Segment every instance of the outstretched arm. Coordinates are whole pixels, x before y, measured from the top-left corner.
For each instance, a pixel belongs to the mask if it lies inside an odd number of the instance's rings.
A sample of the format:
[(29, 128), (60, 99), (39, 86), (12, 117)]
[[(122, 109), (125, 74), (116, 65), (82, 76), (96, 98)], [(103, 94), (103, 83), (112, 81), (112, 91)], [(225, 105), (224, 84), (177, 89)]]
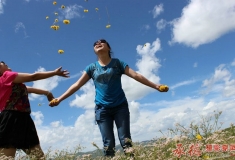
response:
[(150, 81), (142, 75), (136, 72), (130, 68), (128, 67), (130, 66), (126, 66), (125, 70), (125, 74), (130, 77), (143, 84), (159, 91), (162, 92), (160, 89), (161, 84), (156, 84)]
[(90, 78), (86, 72), (84, 72), (82, 76), (79, 79), (79, 80), (69, 87), (68, 90), (59, 97), (53, 100), (48, 104), (51, 106), (56, 106), (62, 101), (70, 96), (83, 86)]
[(41, 95), (43, 95), (47, 96), (48, 101), (52, 101), (50, 100), (54, 99), (54, 97), (52, 93), (50, 91), (36, 88), (31, 87), (27, 86), (27, 89), (28, 93), (33, 93)]
[(31, 73), (33, 74), (25, 73), (18, 73), (18, 74), (14, 80), (13, 83), (21, 83), (35, 81), (48, 78), (56, 75), (59, 76), (65, 77), (69, 77), (68, 74), (70, 73), (66, 71), (68, 70), (60, 70), (63, 68), (61, 67), (58, 68), (53, 71), (41, 72)]

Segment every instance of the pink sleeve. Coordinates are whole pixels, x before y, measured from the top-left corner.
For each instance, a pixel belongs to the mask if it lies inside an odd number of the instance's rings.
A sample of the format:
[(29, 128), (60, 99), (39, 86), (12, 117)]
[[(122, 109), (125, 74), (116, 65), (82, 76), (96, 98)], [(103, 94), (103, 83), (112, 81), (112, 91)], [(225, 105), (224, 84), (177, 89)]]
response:
[(12, 88), (12, 83), (18, 74), (19, 73), (9, 71), (5, 71), (1, 77), (0, 75), (0, 88), (1, 92), (0, 93), (0, 113), (5, 107), (5, 105), (11, 94)]
[(1, 77), (0, 78), (1, 78), (1, 82), (3, 86), (11, 86), (12, 83), (18, 74), (17, 72), (7, 71), (5, 71)]

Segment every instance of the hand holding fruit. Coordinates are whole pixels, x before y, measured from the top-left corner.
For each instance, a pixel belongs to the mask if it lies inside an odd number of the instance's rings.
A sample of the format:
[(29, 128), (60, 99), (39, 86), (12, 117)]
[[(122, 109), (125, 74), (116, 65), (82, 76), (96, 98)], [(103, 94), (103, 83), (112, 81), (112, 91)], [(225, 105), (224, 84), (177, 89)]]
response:
[(170, 88), (166, 85), (160, 85), (158, 88), (159, 91), (162, 92), (167, 92), (169, 89)]
[(58, 105), (60, 103), (58, 99), (55, 98), (53, 99), (49, 102), (49, 106), (53, 107)]

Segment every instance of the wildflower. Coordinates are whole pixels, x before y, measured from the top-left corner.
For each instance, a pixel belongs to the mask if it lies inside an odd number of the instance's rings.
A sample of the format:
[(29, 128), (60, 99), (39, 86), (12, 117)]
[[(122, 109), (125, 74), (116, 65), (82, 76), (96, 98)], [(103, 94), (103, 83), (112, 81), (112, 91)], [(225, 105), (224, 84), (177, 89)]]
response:
[(49, 19), (49, 16), (46, 16), (46, 19)]
[(59, 28), (59, 26), (58, 25), (54, 25), (50, 27), (53, 29), (56, 30), (60, 29)]
[(64, 52), (64, 50), (58, 50), (59, 55), (60, 54), (63, 54)]
[(63, 9), (66, 7), (63, 5), (60, 7)]
[(63, 23), (66, 24), (70, 24), (70, 20), (63, 20)]
[(199, 134), (197, 134), (196, 137), (198, 140), (202, 140), (202, 136)]
[(209, 156), (208, 155), (204, 155), (203, 158), (204, 159), (209, 159)]
[(110, 28), (112, 26), (110, 25), (106, 25), (106, 28)]
[(53, 5), (56, 5), (58, 3), (55, 1), (54, 0)]
[(93, 143), (91, 144), (97, 148), (99, 148), (95, 142), (91, 142)]

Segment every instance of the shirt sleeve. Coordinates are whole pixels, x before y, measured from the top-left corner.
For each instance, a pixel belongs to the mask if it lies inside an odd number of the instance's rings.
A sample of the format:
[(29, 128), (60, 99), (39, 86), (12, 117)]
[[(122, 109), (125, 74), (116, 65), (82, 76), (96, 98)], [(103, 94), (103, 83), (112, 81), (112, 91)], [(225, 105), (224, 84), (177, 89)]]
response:
[(118, 59), (120, 63), (121, 67), (122, 74), (126, 73), (125, 72), (125, 68), (130, 65), (128, 65), (128, 64), (123, 61), (122, 61)]
[(7, 71), (6, 70), (0, 78), (1, 78), (1, 83), (5, 86), (11, 86), (12, 84), (12, 83), (18, 74), (17, 72)]
[(91, 79), (92, 75), (91, 71), (92, 65), (88, 65), (85, 69), (85, 71)]

